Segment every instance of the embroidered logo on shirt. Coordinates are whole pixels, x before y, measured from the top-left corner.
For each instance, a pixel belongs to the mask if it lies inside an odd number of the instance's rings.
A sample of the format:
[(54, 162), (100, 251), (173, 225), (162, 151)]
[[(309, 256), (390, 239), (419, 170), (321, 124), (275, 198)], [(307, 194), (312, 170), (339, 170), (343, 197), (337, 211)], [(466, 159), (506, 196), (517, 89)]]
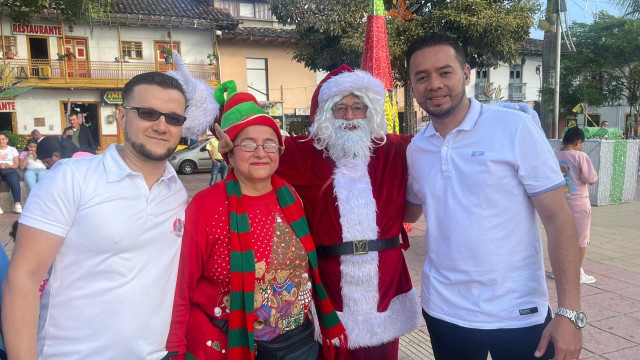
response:
[(485, 155), (485, 151), (472, 151), (471, 156), (472, 157), (480, 157)]
[(539, 312), (537, 307), (531, 307), (533, 308), (519, 309), (519, 313), (521, 316), (534, 314)]
[(171, 232), (169, 232), (177, 237), (181, 238), (183, 234), (184, 224), (184, 220), (180, 218), (176, 218), (173, 223), (173, 228)]

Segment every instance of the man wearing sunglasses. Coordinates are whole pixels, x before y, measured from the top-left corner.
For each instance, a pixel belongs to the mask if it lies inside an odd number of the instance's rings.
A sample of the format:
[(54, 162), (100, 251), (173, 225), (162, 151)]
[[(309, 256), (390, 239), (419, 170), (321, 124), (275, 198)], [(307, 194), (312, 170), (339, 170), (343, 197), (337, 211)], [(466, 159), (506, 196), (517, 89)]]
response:
[[(118, 122), (124, 132), (124, 145), (110, 145), (104, 154), (85, 158), (59, 161), (44, 181), (32, 191), (21, 218), (13, 259), (5, 285), (2, 312), (8, 356), (15, 359), (53, 358), (58, 359), (161, 359), (166, 355), (165, 346), (171, 315), (187, 195), (173, 168), (166, 161), (177, 147), (185, 120), (187, 98), (179, 81), (165, 74), (154, 72), (137, 75), (127, 83), (122, 91), (123, 105), (119, 107)], [(48, 269), (51, 276), (40, 300), (37, 290)]]

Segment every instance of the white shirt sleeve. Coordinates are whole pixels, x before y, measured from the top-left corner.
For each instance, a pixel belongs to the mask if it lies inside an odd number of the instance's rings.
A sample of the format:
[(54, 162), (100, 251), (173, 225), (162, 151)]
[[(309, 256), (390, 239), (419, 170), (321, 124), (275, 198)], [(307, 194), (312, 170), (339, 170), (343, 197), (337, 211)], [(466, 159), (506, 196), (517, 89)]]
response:
[(415, 205), (423, 205), (423, 201), (421, 200), (419, 196), (414, 189), (414, 185), (413, 180), (411, 175), (415, 170), (412, 171), (411, 160), (410, 156), (413, 153), (408, 150), (406, 155), (407, 157), (407, 165), (408, 169), (407, 173), (406, 198), (407, 201)]
[(542, 129), (536, 126), (533, 121), (523, 121), (518, 130), (515, 140), (515, 150), (518, 167), (518, 176), (530, 197), (539, 195), (564, 185), (564, 180), (556, 157)]
[(65, 238), (73, 222), (81, 201), (81, 184), (72, 167), (65, 163), (65, 161), (61, 161), (55, 164), (46, 176), (32, 189), (19, 220), (20, 224), (21, 223)]

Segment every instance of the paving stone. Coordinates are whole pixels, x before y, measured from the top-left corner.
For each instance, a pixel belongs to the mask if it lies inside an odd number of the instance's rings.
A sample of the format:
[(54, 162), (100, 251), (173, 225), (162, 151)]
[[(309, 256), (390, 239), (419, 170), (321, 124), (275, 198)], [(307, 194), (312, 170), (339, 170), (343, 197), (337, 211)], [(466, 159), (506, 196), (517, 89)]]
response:
[(627, 340), (640, 344), (640, 320), (624, 315), (617, 315), (619, 316), (611, 317), (606, 319), (594, 321), (589, 321), (592, 327), (596, 327), (602, 330), (621, 337)]
[(607, 276), (607, 275), (592, 273), (585, 270), (588, 275), (592, 275), (596, 278), (596, 282), (588, 285), (596, 288), (607, 291), (614, 291), (628, 288), (635, 285), (630, 283)]
[(636, 346), (609, 353), (603, 355), (604, 358), (610, 360), (636, 360), (640, 359), (640, 346)]
[(587, 327), (583, 329), (583, 347), (589, 351), (596, 354), (603, 354), (620, 350), (638, 345), (633, 342), (593, 326), (587, 325)]
[(610, 309), (609, 307), (597, 305), (586, 301), (582, 301), (582, 311), (587, 315), (588, 323), (591, 324), (596, 321), (609, 318), (614, 317), (621, 315), (621, 313), (615, 311)]
[(616, 293), (636, 300), (640, 300), (640, 286), (632, 286), (634, 287), (629, 287), (622, 289), (617, 290), (615, 291)]
[(618, 312), (622, 314), (633, 312), (640, 310), (640, 301), (629, 298), (615, 293), (607, 292), (600, 293), (582, 298), (582, 301), (601, 306), (610, 308), (612, 310)]
[(607, 273), (607, 276), (630, 283), (638, 285), (640, 285), (640, 273), (632, 271), (626, 270), (620, 270), (613, 272)]

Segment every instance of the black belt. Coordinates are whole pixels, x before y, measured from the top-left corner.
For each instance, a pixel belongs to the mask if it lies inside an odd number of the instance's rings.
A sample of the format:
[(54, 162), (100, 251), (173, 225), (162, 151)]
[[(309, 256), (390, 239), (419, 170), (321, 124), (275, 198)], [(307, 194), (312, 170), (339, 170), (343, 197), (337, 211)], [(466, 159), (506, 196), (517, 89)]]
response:
[(351, 241), (325, 246), (317, 246), (317, 252), (320, 257), (325, 258), (344, 255), (359, 255), (366, 254), (373, 251), (382, 251), (397, 248), (400, 244), (399, 235), (391, 238), (378, 239), (374, 240), (359, 240)]

